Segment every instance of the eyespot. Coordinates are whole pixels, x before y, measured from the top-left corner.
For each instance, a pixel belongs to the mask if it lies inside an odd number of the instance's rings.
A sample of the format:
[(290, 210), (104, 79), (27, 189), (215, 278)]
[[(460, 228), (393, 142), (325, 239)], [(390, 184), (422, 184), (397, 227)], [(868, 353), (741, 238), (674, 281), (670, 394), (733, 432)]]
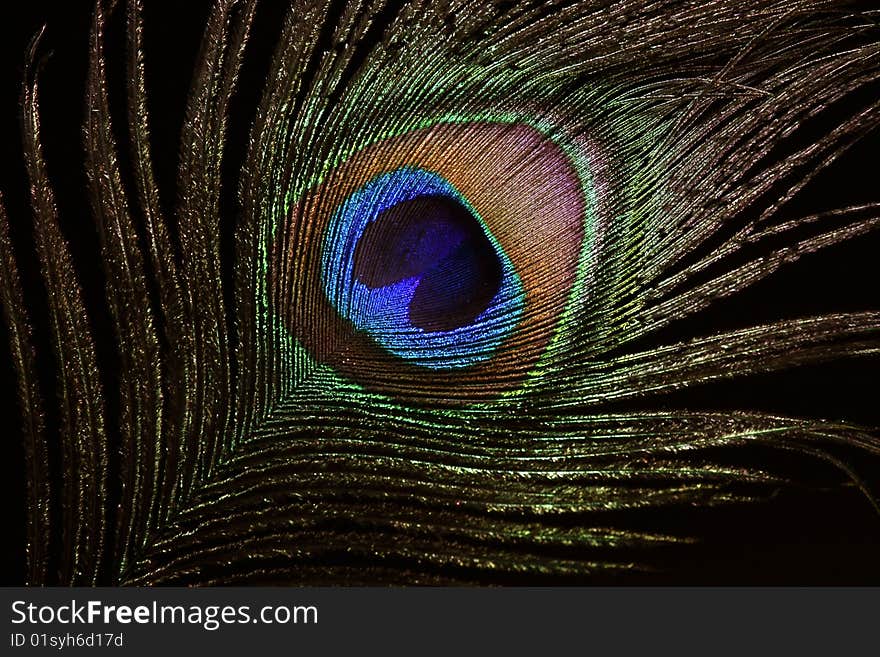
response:
[(374, 143), (343, 162), (294, 204), (282, 233), (276, 235), (269, 285), (284, 325), (315, 359), (368, 389), (392, 396), (418, 396), (426, 401), (458, 403), (493, 398), (520, 385), (548, 347), (573, 290), (584, 236), (585, 204), (580, 177), (561, 147), (528, 125), (480, 122), (440, 124)]
[(371, 337), (381, 347), (409, 364), (439, 370), (463, 368), (491, 358), (501, 343), (518, 326), (523, 310), (523, 288), (514, 266), (483, 221), (458, 190), (440, 175), (412, 167), (403, 167), (376, 177), (357, 190), (333, 213), (324, 238), (321, 275), (325, 295), (340, 316)]

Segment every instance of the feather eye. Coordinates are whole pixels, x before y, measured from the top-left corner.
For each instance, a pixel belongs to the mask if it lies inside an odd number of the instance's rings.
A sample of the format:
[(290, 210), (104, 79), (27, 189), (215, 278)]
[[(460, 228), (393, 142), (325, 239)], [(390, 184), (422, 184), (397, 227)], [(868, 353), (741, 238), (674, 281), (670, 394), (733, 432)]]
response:
[[(401, 394), (411, 391), (436, 400), (490, 398), (519, 385), (548, 348), (572, 293), (584, 248), (586, 211), (582, 180), (566, 154), (549, 139), (527, 125), (487, 123), (440, 124), (372, 144), (345, 161), (295, 204), (279, 231), (285, 231), (287, 250), (275, 261), (275, 297), (286, 324), (315, 357), (371, 389)], [(295, 238), (299, 233), (309, 236), (305, 245)]]

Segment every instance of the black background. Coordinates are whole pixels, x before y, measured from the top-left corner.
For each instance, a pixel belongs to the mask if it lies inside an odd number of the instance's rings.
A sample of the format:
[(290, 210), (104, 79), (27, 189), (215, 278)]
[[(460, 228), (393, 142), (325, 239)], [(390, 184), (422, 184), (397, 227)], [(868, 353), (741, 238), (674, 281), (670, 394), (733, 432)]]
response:
[[(51, 52), (42, 75), (42, 110), (46, 156), (61, 213), (61, 221), (85, 289), (97, 340), (105, 390), (114, 391), (113, 338), (103, 305), (103, 280), (95, 231), (90, 219), (84, 181), (81, 133), (91, 0), (62, 2), (5, 2), (0, 10), (0, 136), (3, 154), (0, 188), (10, 216), (27, 298), (34, 308), (37, 345), (48, 345), (42, 287), (33, 255), (19, 125), (19, 101), (27, 44), (43, 24), (47, 25), (41, 52)], [(772, 584), (880, 583), (880, 519), (867, 500), (851, 488), (829, 490), (789, 489), (763, 504), (667, 514), (649, 520), (662, 530), (701, 534), (705, 541), (698, 548), (657, 553), (660, 574), (619, 579), (621, 583)], [(826, 250), (790, 266), (747, 291), (671, 328), (657, 341), (693, 336), (764, 321), (829, 312), (880, 308), (880, 292), (877, 285), (880, 238), (876, 233)], [(880, 425), (877, 392), (878, 358), (863, 358), (704, 386), (651, 400), (645, 408), (746, 409)], [(173, 204), (178, 134), (193, 64), (210, 1), (146, 0), (146, 57), (154, 152), (163, 205)], [(2, 418), (0, 465), (8, 489), (2, 517), (3, 572), (0, 584), (22, 583), (24, 566), (24, 479), (11, 365), (4, 348), (0, 354)], [(804, 213), (878, 198), (876, 157), (880, 139), (873, 133), (815, 181), (789, 211)], [(279, 28), (284, 2), (267, 2), (259, 12), (239, 95), (233, 107), (227, 175), (232, 181), (245, 146), (249, 121), (265, 79), (265, 67)], [(119, 15), (110, 25), (111, 82), (121, 80), (123, 43)], [(803, 472), (819, 484), (843, 480), (829, 468), (804, 461)], [(876, 464), (859, 462), (857, 454), (843, 454), (866, 479), (877, 481)], [(44, 392), (51, 391), (51, 353), (39, 354)], [(734, 458), (757, 461), (795, 458), (750, 451)], [(228, 201), (231, 228), (234, 218), (234, 202)], [(0, 340), (7, 340), (3, 325)]]

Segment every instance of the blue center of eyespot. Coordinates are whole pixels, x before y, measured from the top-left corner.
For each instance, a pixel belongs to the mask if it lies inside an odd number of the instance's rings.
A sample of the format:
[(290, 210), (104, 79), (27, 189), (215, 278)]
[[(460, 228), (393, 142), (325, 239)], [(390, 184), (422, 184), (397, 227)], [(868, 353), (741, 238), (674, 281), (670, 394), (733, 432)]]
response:
[(351, 194), (333, 213), (324, 241), (321, 274), (324, 293), (337, 311), (389, 352), (413, 364), (434, 369), (461, 368), (490, 358), (503, 339), (516, 328), (524, 307), (523, 287), (514, 267), (479, 215), (453, 186), (439, 174), (412, 167), (404, 167), (376, 177)]

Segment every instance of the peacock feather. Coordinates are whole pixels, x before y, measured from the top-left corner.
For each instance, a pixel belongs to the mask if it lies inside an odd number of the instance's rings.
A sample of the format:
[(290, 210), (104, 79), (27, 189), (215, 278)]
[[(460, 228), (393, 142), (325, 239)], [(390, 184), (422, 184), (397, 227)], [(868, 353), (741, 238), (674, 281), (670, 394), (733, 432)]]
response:
[[(852, 492), (838, 508), (873, 507), (880, 432), (869, 421), (726, 407), (717, 382), (747, 387), (759, 376), (792, 368), (875, 357), (880, 349), (880, 310), (865, 291), (860, 309), (765, 317), (746, 311), (730, 326), (712, 312), (758, 282), (880, 227), (880, 200), (839, 193), (829, 208), (809, 196), (813, 182), (880, 124), (880, 13), (868, 3), (816, 0), (474, 2), (470, 0), (295, 0), (270, 30), (257, 0), (212, 0), (183, 113), (174, 189), (157, 176), (144, 0), (96, 0), (90, 28), (82, 137), (90, 222), (56, 202), (54, 161), (45, 154), (41, 77), (53, 64), (39, 35), (28, 53), (20, 106), (37, 281), (22, 276), (24, 218), (0, 212), (0, 289), (20, 412), (26, 488), (26, 581), (30, 584), (388, 583), (650, 581), (671, 559), (697, 559), (707, 516), (739, 510), (738, 522), (786, 491)], [(243, 148), (233, 149), (243, 70), (271, 39)], [(69, 236), (94, 231), (104, 287), (98, 304)], [(112, 345), (95, 337), (101, 324), (112, 328)]]

